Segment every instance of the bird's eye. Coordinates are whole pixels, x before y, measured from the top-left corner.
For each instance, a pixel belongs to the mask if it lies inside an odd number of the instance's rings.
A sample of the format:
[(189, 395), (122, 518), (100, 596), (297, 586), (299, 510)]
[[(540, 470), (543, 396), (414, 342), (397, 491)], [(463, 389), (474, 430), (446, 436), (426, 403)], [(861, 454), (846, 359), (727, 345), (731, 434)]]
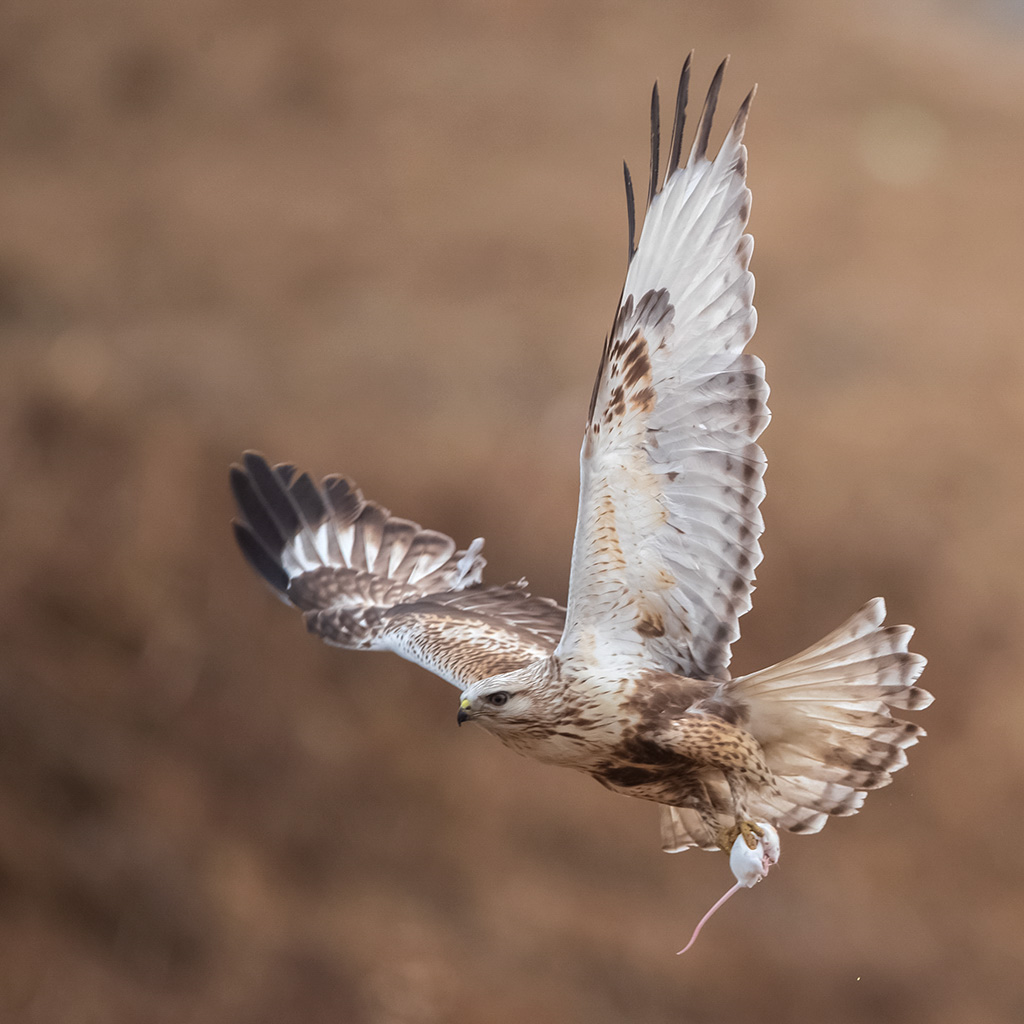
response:
[(510, 695), (504, 691), (498, 691), (487, 696), (487, 699), (490, 704), (494, 706), (501, 707), (507, 703)]

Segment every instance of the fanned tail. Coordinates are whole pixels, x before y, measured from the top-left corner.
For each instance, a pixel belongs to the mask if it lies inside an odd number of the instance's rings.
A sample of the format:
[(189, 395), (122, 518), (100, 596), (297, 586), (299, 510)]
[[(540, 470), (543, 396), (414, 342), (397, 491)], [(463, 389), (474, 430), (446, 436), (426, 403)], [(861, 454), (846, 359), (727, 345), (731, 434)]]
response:
[(786, 661), (732, 681), (729, 689), (750, 708), (749, 731), (758, 739), (779, 785), (777, 794), (759, 793), (751, 805), (752, 816), (776, 822), (779, 828), (798, 833), (819, 832), (829, 815), (853, 815), (862, 805), (867, 791), (889, 785), (893, 774), (907, 764), (906, 750), (926, 734), (921, 726), (893, 717), (891, 709), (921, 710), (932, 702), (932, 695), (914, 684), (925, 667), (926, 659), (907, 650), (914, 630), (906, 625), (883, 626), (885, 603), (876, 597), (839, 628), (813, 646)]

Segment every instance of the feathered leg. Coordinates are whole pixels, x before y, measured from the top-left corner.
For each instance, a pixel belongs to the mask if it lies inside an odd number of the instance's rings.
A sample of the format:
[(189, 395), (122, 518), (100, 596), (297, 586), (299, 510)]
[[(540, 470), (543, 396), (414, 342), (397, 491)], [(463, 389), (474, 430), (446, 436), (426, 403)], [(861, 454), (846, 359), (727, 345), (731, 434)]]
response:
[(723, 829), (717, 810), (709, 799), (705, 806), (697, 809), (706, 830), (726, 853), (730, 851), (737, 835), (742, 834), (751, 850), (764, 831), (749, 818), (748, 793), (752, 790), (774, 792), (777, 786), (758, 742), (748, 731), (711, 714), (698, 712), (686, 714), (674, 720), (659, 741), (692, 762), (699, 769), (709, 769), (721, 772), (729, 787), (733, 825)]

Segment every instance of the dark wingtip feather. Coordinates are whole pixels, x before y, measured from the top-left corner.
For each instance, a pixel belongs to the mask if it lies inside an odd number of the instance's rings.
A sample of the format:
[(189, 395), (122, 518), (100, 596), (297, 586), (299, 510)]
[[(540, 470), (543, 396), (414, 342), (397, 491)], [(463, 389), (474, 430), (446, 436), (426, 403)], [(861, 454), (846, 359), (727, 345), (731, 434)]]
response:
[(261, 464), (269, 469), (269, 464), (266, 459), (261, 453), (254, 450), (244, 450), (242, 457), (242, 461), (246, 470), (251, 470), (252, 465)]
[(738, 138), (742, 138), (748, 117), (751, 104), (756, 94), (757, 89), (757, 85), (755, 84), (745, 98), (742, 103), (734, 119), (731, 130)]
[(658, 84), (654, 82), (651, 101), (651, 151), (649, 188), (647, 202), (647, 207), (649, 207), (657, 191), (660, 157), (660, 138), (661, 134), (660, 119), (660, 108)]
[(255, 532), (244, 523), (234, 521), (232, 525), (236, 541), (244, 556), (251, 566), (272, 586), (281, 593), (286, 593), (289, 585), (288, 575), (280, 564), (266, 549)]
[(628, 233), (628, 261), (631, 262), (636, 250), (634, 245), (635, 231), (635, 205), (632, 181), (628, 166), (624, 160), (623, 166), (627, 203)]
[(666, 181), (678, 167), (681, 154), (682, 137), (685, 125), (685, 114), (688, 98), (688, 88), (693, 50), (686, 57), (681, 72), (677, 91), (675, 113), (671, 138), (669, 161), (666, 167)]
[(230, 487), (237, 506), (252, 533), (256, 535), (268, 551), (280, 552), (284, 548), (285, 539), (276, 523), (267, 510), (263, 501), (250, 476), (243, 467), (236, 464), (231, 467), (229, 477)]
[(322, 523), (329, 515), (322, 495), (310, 477), (308, 473), (303, 473), (294, 480), (289, 489), (289, 493), (293, 501), (298, 508), (306, 526), (314, 529)]
[(244, 466), (269, 515), (273, 518), (282, 536), (287, 539), (295, 535), (301, 528), (301, 522), (298, 514), (279, 475), (270, 467), (266, 459), (258, 453), (249, 451), (243, 454)]
[(365, 504), (362, 492), (352, 481), (337, 475), (332, 475), (325, 478), (322, 483), (323, 492), (332, 515), (337, 519), (340, 525), (347, 526), (356, 521), (360, 514)]
[(720, 64), (717, 69), (710, 85), (702, 112), (689, 162), (705, 158), (708, 146), (713, 119), (724, 74), (729, 59), (728, 55)]
[(282, 464), (275, 465), (274, 471), (285, 488), (289, 487), (296, 473), (296, 467), (292, 464)]

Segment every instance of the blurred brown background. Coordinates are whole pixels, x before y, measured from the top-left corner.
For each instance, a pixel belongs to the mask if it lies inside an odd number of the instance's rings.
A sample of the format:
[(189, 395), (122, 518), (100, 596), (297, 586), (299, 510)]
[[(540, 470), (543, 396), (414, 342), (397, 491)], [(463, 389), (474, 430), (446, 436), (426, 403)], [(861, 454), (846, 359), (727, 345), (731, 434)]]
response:
[[(762, 2), (505, 3), (139, 2), (12, 0), (0, 12), (0, 846), (0, 1019), (6, 1022), (651, 1022), (1015, 1022), (1024, 1019), (1021, 501), (1024, 496), (1020, 257), (1024, 151), (1024, 24), (1018, 4)], [(766, 561), (733, 667), (750, 671), (810, 644), (876, 593), (887, 596), (893, 620), (915, 622), (937, 704), (920, 719), (931, 732), (895, 785), (815, 838), (791, 838), (770, 881), (730, 903), (683, 961), (672, 955), (731, 878), (722, 857), (660, 854), (654, 807), (607, 794), (588, 779), (520, 760), (478, 730), (455, 731), (456, 692), (408, 663), (323, 648), (253, 577), (230, 542), (226, 466), (247, 446), (322, 474), (342, 470), (392, 509), (466, 541), (487, 536), (491, 581), (528, 576), (535, 591), (564, 599), (575, 509), (578, 439), (601, 344), (625, 270), (621, 155), (645, 181), (648, 89), (656, 76), (670, 89), (691, 46), (698, 99), (721, 55), (732, 52), (720, 120), (728, 119), (753, 81), (761, 85), (749, 127), (760, 328), (752, 348), (768, 362), (775, 421), (767, 433)]]

